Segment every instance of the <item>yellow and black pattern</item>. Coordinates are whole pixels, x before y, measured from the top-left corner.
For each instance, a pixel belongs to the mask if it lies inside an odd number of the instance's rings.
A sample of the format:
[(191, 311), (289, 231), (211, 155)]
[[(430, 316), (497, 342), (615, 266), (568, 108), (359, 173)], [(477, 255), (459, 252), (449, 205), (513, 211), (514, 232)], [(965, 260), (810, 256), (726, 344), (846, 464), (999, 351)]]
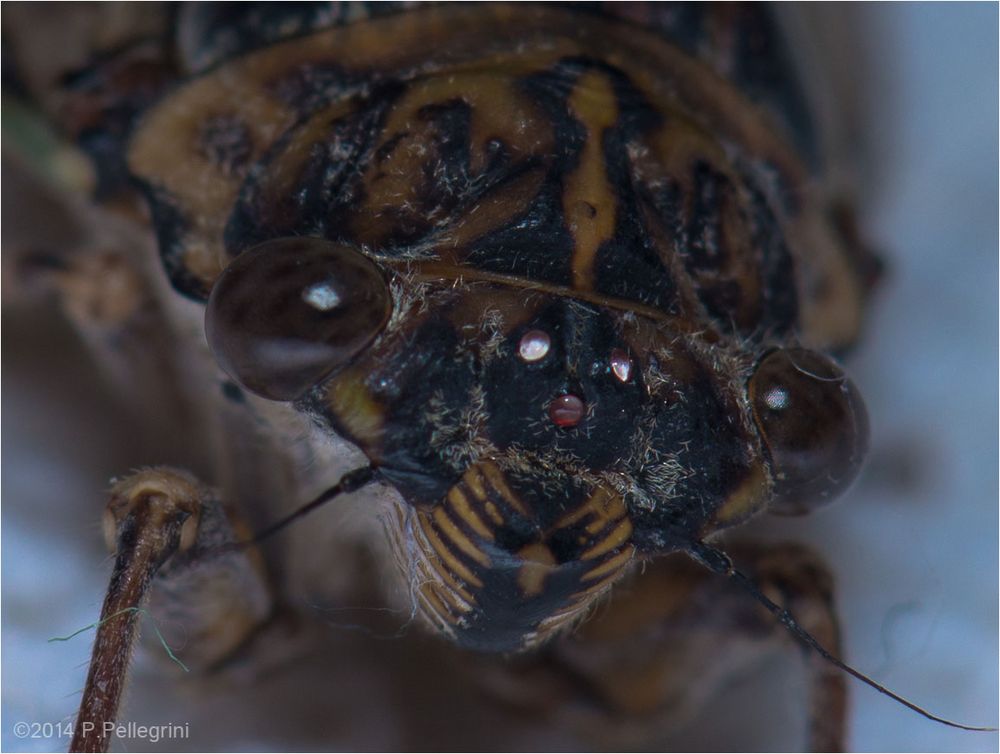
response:
[(606, 487), (572, 487), (580, 499), (570, 502), (569, 511), (551, 521), (552, 505), (537, 508), (517, 490), (518, 483), (493, 461), (482, 461), (471, 466), (438, 506), (428, 510), (399, 506), (388, 524), (398, 557), (411, 575), (413, 596), (427, 620), (464, 646), (489, 651), (516, 651), (543, 641), (554, 631), (573, 622), (623, 574), (636, 555), (631, 539), (632, 525), (621, 496)]
[(791, 333), (807, 319), (817, 339), (838, 345), (852, 337), (857, 317), (841, 310), (857, 307), (861, 290), (838, 254), (832, 232), (807, 200), (811, 175), (770, 108), (758, 107), (740, 90), (654, 32), (592, 14), (541, 6), (455, 5), (374, 19), (268, 47), (193, 80), (147, 116), (131, 148), (131, 167), (148, 187), (166, 263), (176, 287), (200, 299), (232, 256), (261, 241), (287, 235), (318, 236), (353, 245), (387, 261), (417, 260), (452, 266), (452, 277), (476, 270), (620, 299), (675, 315), (711, 321), (723, 331), (756, 338)]

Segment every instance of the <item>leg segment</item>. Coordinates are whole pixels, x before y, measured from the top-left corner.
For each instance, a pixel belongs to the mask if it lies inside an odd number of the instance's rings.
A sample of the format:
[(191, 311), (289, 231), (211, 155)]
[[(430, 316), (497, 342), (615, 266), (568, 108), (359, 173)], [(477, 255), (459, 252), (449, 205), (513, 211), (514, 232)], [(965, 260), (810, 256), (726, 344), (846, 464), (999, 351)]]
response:
[[(139, 631), (139, 612), (149, 609), (155, 620), (181, 627), (191, 642), (183, 658), (196, 668), (207, 668), (222, 661), (262, 625), (271, 613), (271, 599), (256, 551), (233, 546), (247, 537), (236, 532), (233, 523), (211, 492), (185, 473), (162, 467), (140, 471), (114, 485), (105, 518), (105, 534), (117, 553), (97, 632), (92, 658), (70, 751), (107, 751), (127, 679), (129, 663)], [(163, 640), (170, 642), (169, 630)]]

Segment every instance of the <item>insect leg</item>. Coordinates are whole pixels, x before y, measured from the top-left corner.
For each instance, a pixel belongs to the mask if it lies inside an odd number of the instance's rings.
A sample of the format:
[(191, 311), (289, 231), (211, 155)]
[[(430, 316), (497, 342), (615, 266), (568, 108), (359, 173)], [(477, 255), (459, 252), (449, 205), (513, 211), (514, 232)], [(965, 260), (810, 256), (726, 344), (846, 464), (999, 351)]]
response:
[(182, 661), (196, 668), (209, 668), (224, 660), (260, 627), (271, 613), (272, 603), (259, 558), (253, 549), (226, 547), (247, 538), (211, 493), (188, 474), (164, 467), (144, 470), (114, 484), (105, 518), (105, 535), (116, 550), (116, 558), (97, 631), (93, 653), (70, 751), (107, 751), (127, 678), (128, 666), (139, 632), (139, 614), (148, 609), (157, 623), (156, 634), (169, 649), (172, 638), (168, 630), (161, 633), (159, 626), (180, 626), (188, 639)]

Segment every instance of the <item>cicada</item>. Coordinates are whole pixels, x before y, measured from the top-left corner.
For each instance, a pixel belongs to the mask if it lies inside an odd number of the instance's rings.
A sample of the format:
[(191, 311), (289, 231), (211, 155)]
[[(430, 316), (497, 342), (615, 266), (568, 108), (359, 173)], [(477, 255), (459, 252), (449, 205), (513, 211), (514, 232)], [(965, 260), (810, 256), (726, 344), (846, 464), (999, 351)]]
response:
[[(210, 679), (256, 678), (300, 661), (325, 621), (398, 637), (385, 672), (434, 687), (436, 713), (474, 709), (447, 734), (484, 746), (482, 720), (516, 719), (557, 738), (607, 746), (655, 741), (739, 668), (775, 643), (805, 643), (807, 742), (813, 749), (843, 749), (848, 700), (831, 578), (818, 556), (799, 546), (728, 544), (727, 531), (763, 514), (807, 514), (845, 492), (861, 469), (870, 432), (864, 402), (838, 360), (858, 340), (880, 265), (854, 229), (850, 204), (828, 186), (820, 133), (785, 42), (768, 11), (734, 6), (573, 7), (493, 4), (377, 8), (323, 3), (305, 8), (186, 6), (137, 15), (135, 7), (106, 11), (131, 16), (129, 25), (97, 27), (116, 40), (85, 66), (34, 79), (25, 49), (25, 81), (92, 160), (89, 238), (74, 254), (25, 253), (18, 269), (61, 290), (79, 328), (149, 423), (144, 431), (178, 439), (168, 457), (114, 482), (103, 528), (116, 555), (73, 745), (87, 750), (111, 743), (133, 639), (146, 612), (163, 646)], [(273, 528), (309, 500), (327, 502), (326, 517)]]

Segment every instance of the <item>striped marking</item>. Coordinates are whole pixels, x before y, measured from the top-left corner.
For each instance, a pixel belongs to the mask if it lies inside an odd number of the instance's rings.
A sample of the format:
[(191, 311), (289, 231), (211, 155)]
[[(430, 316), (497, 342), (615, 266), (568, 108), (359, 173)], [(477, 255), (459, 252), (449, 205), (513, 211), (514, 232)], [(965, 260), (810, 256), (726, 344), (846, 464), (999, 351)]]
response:
[(473, 509), (461, 488), (457, 485), (448, 492), (447, 501), (451, 503), (452, 509), (459, 519), (468, 525), (479, 535), (485, 539), (492, 541), (494, 538), (494, 534)]
[(439, 506), (433, 512), (433, 519), (443, 540), (447, 541), (457, 546), (460, 551), (484, 567), (489, 567), (490, 562), (486, 554), (473, 543), (448, 515), (443, 506)]
[[(413, 511), (417, 525), (413, 529), (418, 553), (409, 567), (427, 580), (417, 590), (431, 622), (461, 625), (462, 615), (471, 611), (476, 603), (474, 591), (484, 587), (483, 579), (476, 573), (477, 569), (489, 569), (492, 564), (489, 556), (482, 546), (483, 542), (495, 540), (495, 529), (506, 521), (510, 515), (528, 515), (528, 509), (508, 485), (503, 472), (490, 460), (469, 467), (461, 480), (450, 490), (441, 504), (430, 511)], [(527, 561), (518, 575), (518, 582), (525, 595), (542, 594), (546, 576), (557, 563), (547, 546), (536, 544), (525, 549), (521, 556)]]
[(496, 524), (502, 524), (504, 520), (502, 516), (492, 501), (487, 501), (484, 505), (485, 511)]
[(581, 560), (591, 560), (606, 554), (624, 545), (629, 539), (632, 533), (633, 529), (630, 519), (624, 518), (600, 541), (582, 553)]
[[(428, 579), (421, 585), (432, 589), (442, 602), (447, 604), (451, 608), (450, 613), (454, 615), (456, 611), (460, 613), (469, 613), (472, 609), (472, 604), (461, 597), (458, 591), (452, 589), (445, 582)], [(424, 576), (428, 575), (424, 569)]]
[(413, 522), (420, 514), (401, 500), (394, 507), (390, 514), (382, 519), (390, 542), (394, 559), (411, 585), (412, 593), (422, 614), (430, 624), (440, 631), (454, 637), (455, 629), (463, 624), (463, 616), (472, 611), (475, 604), (474, 596), (452, 574), (435, 551), (421, 528)]
[(600, 581), (596, 582), (580, 592), (581, 599), (585, 598), (589, 600), (598, 596), (618, 581), (622, 574), (616, 571)]
[(429, 582), (420, 586), (420, 591), (421, 597), (429, 610), (438, 621), (444, 623), (455, 623), (451, 615), (440, 599), (434, 588), (438, 585), (434, 582)]
[[(449, 590), (452, 592), (471, 610), (476, 601), (474, 597), (447, 569), (443, 569), (439, 567), (440, 561), (429, 560), (426, 556), (426, 552), (420, 554), (424, 556), (422, 572), (428, 581), (438, 581)], [(431, 572), (426, 571), (429, 568)]]
[[(402, 563), (411, 580), (418, 605), (427, 622), (453, 637), (474, 624), (488, 633), (491, 616), (476, 609), (493, 569), (492, 552), (500, 527), (523, 516), (530, 522), (538, 520), (512, 490), (504, 473), (494, 461), (484, 461), (470, 467), (435, 509), (398, 511), (395, 523), (406, 527), (392, 538), (397, 547), (406, 547)], [(508, 572), (515, 588), (504, 622), (517, 615), (518, 601), (540, 601), (547, 613), (542, 617), (531, 611), (524, 613), (523, 648), (543, 642), (551, 633), (574, 623), (619, 579), (635, 558), (635, 547), (629, 543), (633, 528), (622, 496), (607, 484), (594, 487), (580, 505), (562, 515), (554, 525), (537, 535), (538, 539), (509, 554), (515, 558), (516, 571), (502, 571), (498, 577), (506, 580)], [(561, 564), (552, 545), (567, 535), (579, 539), (577, 547), (564, 555), (573, 560)], [(577, 572), (589, 567), (575, 582), (565, 583), (550, 580), (566, 566)]]
[(605, 485), (598, 485), (587, 500), (575, 510), (567, 514), (556, 523), (556, 528), (561, 529), (568, 528), (580, 522), (589, 517), (592, 521), (586, 525), (586, 530), (593, 535), (628, 514), (621, 496)]
[(581, 578), (582, 581), (590, 581), (596, 579), (600, 579), (609, 574), (615, 573), (623, 568), (631, 561), (634, 556), (635, 550), (634, 546), (630, 545), (622, 549), (619, 553), (588, 571)]
[[(552, 541), (559, 532), (567, 530), (583, 532), (577, 541), (581, 547), (588, 547), (576, 557), (577, 564), (595, 560), (595, 566), (581, 576), (578, 590), (567, 595), (561, 605), (538, 623), (537, 627), (525, 640), (530, 645), (540, 643), (552, 633), (569, 625), (583, 616), (589, 607), (617, 581), (631, 564), (635, 554), (635, 547), (629, 543), (633, 529), (623, 498), (607, 485), (598, 485), (582, 504), (559, 519), (553, 527), (544, 533), (544, 541)], [(519, 584), (526, 597), (544, 594), (546, 576), (552, 568), (525, 563), (519, 574)], [(529, 557), (537, 558), (542, 552), (526, 548), (519, 553), (525, 560)]]
[(470, 491), (474, 499), (478, 501), (486, 500), (488, 496), (481, 478), (478, 473), (478, 470), (474, 464), (465, 473), (461, 481)]
[(425, 513), (417, 512), (417, 518), (420, 528), (427, 540), (434, 554), (450, 568), (454, 574), (476, 588), (481, 588), (484, 583), (467, 568), (441, 539), (438, 535), (432, 523)]
[(501, 499), (505, 503), (522, 515), (529, 516), (529, 511), (523, 503), (507, 484), (504, 474), (496, 464), (491, 461), (482, 461), (471, 467), (467, 473), (480, 473), (483, 479)]
[[(440, 582), (450, 590), (455, 593), (460, 600), (471, 607), (476, 602), (474, 597), (456, 577), (446, 568), (441, 568), (442, 562), (437, 557), (428, 557), (429, 553), (425, 548), (421, 548), (419, 552), (420, 559), (416, 563), (415, 567), (419, 570), (426, 580)], [(432, 550), (429, 555), (434, 555)]]

